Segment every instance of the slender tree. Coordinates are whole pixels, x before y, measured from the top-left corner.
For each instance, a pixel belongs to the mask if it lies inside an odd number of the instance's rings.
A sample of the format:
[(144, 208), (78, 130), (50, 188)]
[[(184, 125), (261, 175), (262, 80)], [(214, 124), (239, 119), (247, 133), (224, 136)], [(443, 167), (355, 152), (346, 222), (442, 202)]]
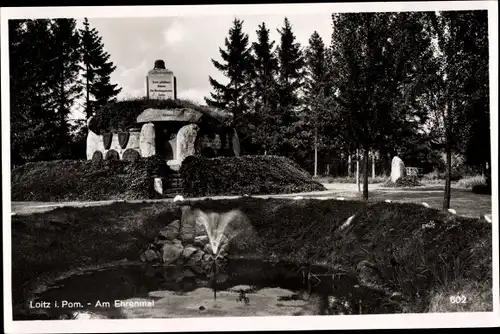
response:
[(253, 135), (265, 152), (274, 152), (277, 146), (277, 141), (273, 134), (277, 133), (276, 114), (276, 108), (278, 104), (277, 86), (276, 79), (278, 64), (276, 57), (273, 50), (275, 42), (270, 40), (269, 31), (264, 22), (258, 27), (257, 34), (257, 42), (252, 43), (254, 74), (252, 85), (253, 103), (255, 114), (256, 123), (253, 130)]
[[(433, 15), (433, 26), (435, 35), (438, 41), (435, 60), (439, 66), (432, 89), (427, 96), (431, 107), (434, 111), (434, 129), (441, 134), (446, 155), (446, 179), (443, 205), (443, 209), (448, 209), (450, 205), (451, 191), (452, 154), (463, 150), (471, 131), (471, 123), (465, 120), (474, 120), (474, 107), (481, 104), (487, 110), (488, 88), (487, 52), (487, 20), (486, 11), (445, 11)], [(479, 115), (485, 111), (481, 110)]]
[(116, 100), (116, 97), (121, 91), (117, 84), (112, 84), (110, 78), (116, 67), (110, 59), (110, 55), (104, 50), (104, 46), (102, 40), (98, 32), (95, 28), (91, 28), (87, 18), (84, 18), (83, 27), (80, 32), (82, 43), (82, 66), (85, 90), (86, 91), (85, 106), (87, 120), (99, 108), (112, 101)]
[(288, 18), (284, 19), (284, 26), (277, 31), (280, 35), (280, 43), (276, 50), (278, 62), (278, 108), (279, 116), (277, 121), (280, 126), (280, 146), (279, 153), (286, 156), (290, 156), (295, 147), (298, 145), (296, 141), (294, 124), (298, 121), (298, 108), (300, 107), (301, 101), (299, 93), (303, 85), (304, 69), (304, 56), (300, 44), (296, 41), (296, 37), (292, 30), (292, 26)]
[(305, 71), (304, 94), (305, 109), (308, 114), (304, 114), (302, 118), (313, 131), (314, 159), (314, 176), (317, 176), (318, 154), (318, 148), (320, 140), (318, 134), (323, 133), (323, 126), (325, 121), (326, 111), (329, 104), (329, 96), (331, 92), (330, 87), (329, 68), (328, 64), (327, 51), (320, 35), (315, 31), (309, 40), (309, 45), (305, 53)]
[(423, 112), (415, 106), (417, 98), (426, 85), (426, 79), (430, 71), (429, 65), (431, 36), (425, 29), (425, 13), (343, 13), (333, 15), (332, 48), (335, 92), (333, 96), (343, 111), (339, 115), (340, 124), (344, 124), (347, 137), (356, 143), (363, 155), (363, 199), (368, 200), (368, 157), (370, 149), (387, 141), (388, 138), (396, 138), (414, 122), (419, 122)]

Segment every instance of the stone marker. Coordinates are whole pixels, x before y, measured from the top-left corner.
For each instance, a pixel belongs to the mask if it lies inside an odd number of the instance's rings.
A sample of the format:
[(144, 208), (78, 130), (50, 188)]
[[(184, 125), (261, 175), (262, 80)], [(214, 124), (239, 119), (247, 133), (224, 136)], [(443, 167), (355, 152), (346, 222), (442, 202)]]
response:
[(396, 182), (401, 177), (405, 176), (405, 166), (403, 161), (397, 156), (396, 156), (392, 159), (391, 168), (391, 175), (390, 177), (392, 182)]
[(154, 178), (154, 189), (157, 193), (162, 194), (163, 194), (163, 181), (161, 177), (158, 177)]
[(156, 152), (155, 147), (155, 129), (153, 123), (147, 123), (142, 126), (140, 134), (139, 144), (142, 157), (149, 157), (155, 155)]
[(176, 99), (176, 79), (174, 76), (173, 72), (165, 68), (165, 62), (162, 60), (156, 60), (154, 66), (153, 70), (150, 70), (147, 75), (146, 87), (148, 99)]
[(187, 157), (195, 154), (195, 143), (197, 135), (199, 130), (199, 126), (195, 124), (190, 124), (183, 127), (178, 131), (177, 138), (177, 160), (182, 163), (183, 160)]

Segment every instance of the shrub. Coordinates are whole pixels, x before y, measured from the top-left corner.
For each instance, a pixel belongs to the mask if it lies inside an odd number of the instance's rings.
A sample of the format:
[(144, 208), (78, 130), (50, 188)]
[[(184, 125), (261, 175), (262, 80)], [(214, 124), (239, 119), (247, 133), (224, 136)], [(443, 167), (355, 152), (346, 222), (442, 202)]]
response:
[(481, 175), (474, 175), (476, 176), (472, 176), (460, 179), (457, 183), (457, 187), (464, 188), (472, 188), (475, 186), (481, 185), (486, 186), (486, 177)]
[(121, 199), (144, 199), (157, 197), (153, 187), (153, 176), (161, 176), (166, 177), (170, 171), (163, 158), (156, 156), (148, 158), (142, 158), (134, 162), (112, 160), (96, 161), (65, 160), (29, 163), (13, 169), (12, 174), (12, 201), (61, 201)]
[(396, 182), (393, 182), (390, 180), (385, 183), (384, 186), (389, 187), (413, 187), (422, 186), (423, 184), (419, 182), (418, 177), (414, 176), (405, 176), (396, 180)]
[(491, 185), (483, 184), (477, 184), (472, 187), (472, 192), (478, 194), (491, 195), (492, 193)]
[(252, 156), (208, 158), (191, 156), (184, 160), (180, 172), (183, 178), (186, 194), (192, 196), (229, 195), (258, 194), (269, 194), (303, 192), (325, 190), (321, 184), (312, 180), (311, 176), (292, 161), (286, 158), (277, 156)]

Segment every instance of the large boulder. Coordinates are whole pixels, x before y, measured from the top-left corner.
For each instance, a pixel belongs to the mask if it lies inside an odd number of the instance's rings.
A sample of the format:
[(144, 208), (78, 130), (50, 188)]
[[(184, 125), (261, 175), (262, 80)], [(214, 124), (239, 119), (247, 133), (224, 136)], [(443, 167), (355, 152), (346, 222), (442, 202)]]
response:
[(196, 248), (191, 246), (186, 246), (188, 247), (185, 247), (182, 253), (182, 255), (183, 259), (187, 260), (191, 258), (191, 257), (197, 250)]
[(162, 252), (162, 259), (164, 264), (172, 264), (174, 263), (180, 258), (183, 251), (183, 247), (182, 244), (176, 243), (167, 243), (162, 246), (161, 254)]
[(390, 177), (392, 182), (395, 182), (400, 178), (405, 176), (405, 165), (401, 158), (400, 159), (397, 155), (392, 159), (391, 168), (391, 175)]
[(158, 254), (153, 250), (151, 249), (147, 249), (142, 255), (141, 253), (140, 260), (143, 262), (151, 262), (155, 261), (159, 259)]
[(160, 236), (166, 239), (171, 240), (177, 239), (179, 237), (180, 227), (180, 222), (179, 220), (175, 220), (167, 226), (162, 230), (159, 233)]

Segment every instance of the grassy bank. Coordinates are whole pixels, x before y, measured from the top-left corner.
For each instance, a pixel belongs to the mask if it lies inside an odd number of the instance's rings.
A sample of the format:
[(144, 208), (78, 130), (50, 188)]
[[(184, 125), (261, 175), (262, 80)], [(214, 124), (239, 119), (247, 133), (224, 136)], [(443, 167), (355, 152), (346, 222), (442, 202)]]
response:
[[(150, 199), (166, 197), (155, 192), (153, 180), (155, 176), (167, 177), (173, 172), (167, 165), (165, 160), (158, 156), (130, 161), (118, 161), (64, 160), (28, 163), (12, 170), (12, 201), (44, 201), (42, 202)], [(190, 157), (184, 161), (181, 170), (186, 196), (236, 195), (251, 194), (277, 194), (326, 190), (321, 184), (312, 180), (311, 176), (292, 161), (284, 157), (272, 156), (247, 156), (243, 157), (198, 158)]]
[[(308, 200), (264, 199), (248, 199), (196, 202), (192, 204), (206, 211), (225, 212), (236, 208), (248, 217), (253, 233), (251, 238), (235, 238), (232, 242), (242, 253), (258, 255), (267, 260), (292, 262), (299, 264), (325, 262), (332, 272), (345, 272), (357, 277), (360, 283), (386, 291), (402, 293), (407, 312), (417, 312), (456, 307), (446, 303), (444, 297), (457, 286), (468, 296), (479, 296), (464, 306), (469, 310), (483, 310), (491, 308), (491, 225), (471, 219), (448, 215), (416, 205), (383, 203), (366, 204), (362, 202)], [(46, 213), (13, 217), (12, 256), (12, 272), (14, 301), (20, 302), (26, 298), (33, 284), (73, 268), (94, 265), (122, 259), (137, 260), (142, 250), (166, 224), (180, 217), (180, 212), (176, 206), (163, 203), (135, 204), (120, 203), (107, 206), (75, 209), (63, 208)], [(351, 215), (355, 215), (349, 226), (340, 228)]]
[(11, 192), (13, 201), (82, 201), (124, 199), (143, 199), (159, 197), (154, 190), (153, 175), (167, 175), (168, 167), (163, 159), (155, 156), (141, 159), (132, 162), (107, 160), (103, 161), (79, 160), (64, 160), (28, 163), (12, 170)]
[(199, 197), (217, 195), (234, 195), (281, 194), (326, 190), (320, 183), (313, 181), (310, 175), (290, 159), (279, 156), (242, 156), (240, 157), (225, 157), (215, 158), (189, 157), (184, 161), (180, 171), (184, 181), (184, 188), (186, 196)]

